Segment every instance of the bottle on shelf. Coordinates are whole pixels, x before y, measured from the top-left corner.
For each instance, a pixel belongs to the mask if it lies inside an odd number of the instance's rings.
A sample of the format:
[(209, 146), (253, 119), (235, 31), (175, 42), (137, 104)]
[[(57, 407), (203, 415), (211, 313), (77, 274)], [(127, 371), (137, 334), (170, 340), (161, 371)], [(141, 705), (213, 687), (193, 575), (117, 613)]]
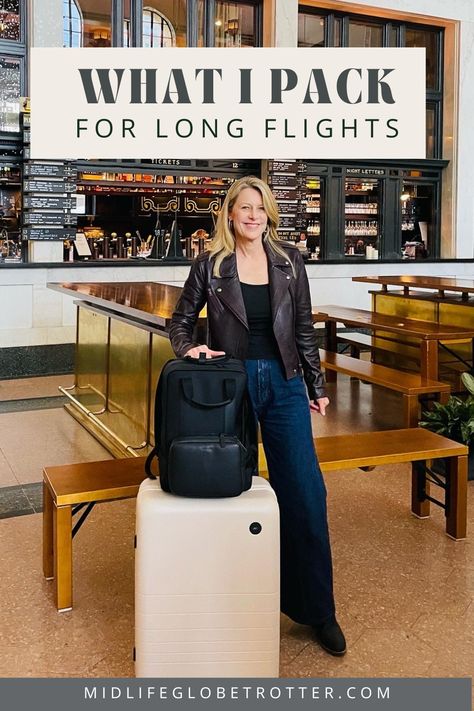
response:
[(118, 246), (117, 233), (112, 231), (111, 236), (110, 247), (111, 253), (111, 257), (113, 258), (117, 258), (118, 256)]
[(127, 258), (132, 255), (131, 254), (131, 235), (130, 231), (125, 233), (125, 238), (124, 242), (122, 256), (126, 258)]
[(108, 235), (104, 235), (103, 244), (103, 258), (105, 259), (109, 259), (110, 257), (110, 239)]

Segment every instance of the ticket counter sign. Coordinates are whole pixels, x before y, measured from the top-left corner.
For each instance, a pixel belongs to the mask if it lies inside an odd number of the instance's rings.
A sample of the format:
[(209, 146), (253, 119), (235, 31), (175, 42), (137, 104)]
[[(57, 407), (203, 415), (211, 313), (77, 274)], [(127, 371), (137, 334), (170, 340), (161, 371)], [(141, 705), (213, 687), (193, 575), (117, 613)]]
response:
[[(267, 158), (277, 155), (282, 162), (300, 156), (309, 159), (425, 159), (425, 49), (417, 48), (166, 48), (157, 50), (138, 48), (110, 48), (90, 49), (32, 48), (31, 75), (31, 158), (39, 160), (64, 159), (116, 159), (117, 155), (135, 158), (156, 154), (165, 159)], [(61, 103), (57, 101), (57, 86), (61, 86)]]

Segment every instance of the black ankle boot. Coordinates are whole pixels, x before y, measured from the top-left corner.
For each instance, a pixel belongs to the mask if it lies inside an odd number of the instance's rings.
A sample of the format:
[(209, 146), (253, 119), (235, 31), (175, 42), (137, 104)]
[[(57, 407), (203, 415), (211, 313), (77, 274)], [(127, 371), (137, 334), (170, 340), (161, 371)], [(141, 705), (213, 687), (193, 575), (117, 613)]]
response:
[(313, 629), (316, 639), (322, 648), (329, 653), (336, 656), (343, 656), (346, 652), (346, 641), (343, 633), (335, 617), (333, 617), (318, 625), (313, 626)]

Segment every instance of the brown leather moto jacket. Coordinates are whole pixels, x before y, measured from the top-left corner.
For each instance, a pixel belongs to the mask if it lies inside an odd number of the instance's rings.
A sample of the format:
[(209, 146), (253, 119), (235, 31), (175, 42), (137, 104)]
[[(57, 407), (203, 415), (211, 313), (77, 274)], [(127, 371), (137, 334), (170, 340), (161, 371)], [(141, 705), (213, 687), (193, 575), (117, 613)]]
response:
[[(214, 350), (221, 350), (236, 358), (245, 360), (248, 341), (248, 323), (238, 275), (235, 252), (223, 260), (220, 270), (221, 275), (218, 279), (212, 275), (214, 261), (206, 252), (196, 257), (173, 315), (170, 330), (171, 344), (177, 356), (182, 358), (189, 349), (198, 345), (193, 339), (194, 327), (199, 313), (206, 303), (209, 339), (208, 346)], [(325, 397), (324, 380), (321, 370), (316, 335), (313, 327), (310, 292), (304, 262), (297, 248), (280, 242), (287, 255), (286, 259), (274, 253), (264, 241), (269, 267), (269, 280), (274, 332), (285, 370), (287, 380), (303, 373), (310, 399)], [(295, 266), (295, 278), (290, 263)]]

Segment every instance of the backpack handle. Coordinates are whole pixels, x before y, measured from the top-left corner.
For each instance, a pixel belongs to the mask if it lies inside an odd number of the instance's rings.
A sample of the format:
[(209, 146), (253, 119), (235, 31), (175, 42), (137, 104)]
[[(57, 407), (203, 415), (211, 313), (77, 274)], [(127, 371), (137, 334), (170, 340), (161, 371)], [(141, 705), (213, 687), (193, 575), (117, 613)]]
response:
[(184, 360), (191, 362), (202, 364), (212, 363), (219, 362), (223, 362), (229, 360), (230, 355), (226, 354), (212, 357), (211, 358), (207, 358), (204, 352), (200, 352), (199, 356), (198, 358), (194, 358), (190, 356), (184, 356)]
[(232, 402), (235, 396), (236, 388), (234, 380), (226, 379), (223, 381), (224, 387), (225, 400), (218, 402), (206, 402), (200, 401), (194, 398), (193, 382), (191, 378), (183, 378), (181, 382), (184, 394), (187, 400), (193, 404), (205, 408), (213, 408), (226, 406)]

